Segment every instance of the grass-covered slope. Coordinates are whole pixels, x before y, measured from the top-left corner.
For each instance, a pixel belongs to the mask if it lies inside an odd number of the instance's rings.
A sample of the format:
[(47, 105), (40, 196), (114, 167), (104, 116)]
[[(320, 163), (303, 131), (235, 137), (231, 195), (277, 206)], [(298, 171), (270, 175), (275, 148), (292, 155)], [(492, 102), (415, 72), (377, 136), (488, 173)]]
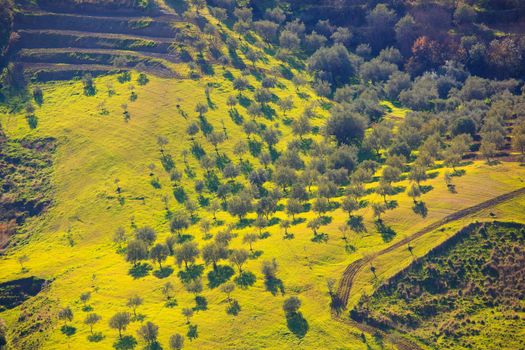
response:
[(442, 349), (466, 349), (471, 348), (482, 349), (516, 349), (524, 346), (524, 340), (520, 330), (524, 327), (523, 319), (524, 301), (524, 256), (525, 230), (523, 225), (500, 223), (470, 224), (443, 244), (433, 249), (429, 255), (418, 259), (407, 269), (393, 277), (370, 297), (363, 297), (352, 313), (352, 318), (373, 324), (383, 328), (399, 328), (427, 343), (431, 348)]
[[(4, 257), (1, 279), (7, 281), (31, 275), (53, 281), (45, 295), (56, 306), (70, 306), (74, 313), (73, 326), (77, 328), (77, 333), (68, 338), (61, 333), (55, 310), (46, 314), (55, 324), (44, 343), (44, 348), (65, 348), (73, 343), (77, 349), (89, 349), (94, 345), (88, 341), (89, 329), (83, 322), (86, 315), (79, 299), (81, 293), (91, 291), (90, 306), (103, 320), (94, 327), (106, 337), (97, 346), (109, 349), (118, 335), (108, 327), (107, 321), (117, 311), (130, 310), (126, 306), (127, 299), (137, 293), (145, 299), (138, 312), (160, 327), (159, 341), (166, 344), (171, 333), (187, 333), (187, 325), (181, 309), (195, 305), (194, 295), (185, 290), (177, 275), (179, 270), (171, 256), (165, 264), (175, 270), (171, 276), (161, 279), (152, 274), (135, 280), (128, 272), (130, 267), (111, 238), (120, 225), (129, 237), (135, 226), (149, 225), (157, 231), (161, 242), (170, 234), (165, 199), (170, 212), (176, 213), (184, 207), (173, 196), (174, 186), (161, 162), (157, 136), (164, 135), (168, 141), (163, 153), (173, 157), (177, 169), (184, 174), (180, 184), (190, 199), (198, 200), (193, 184), (206, 173), (191, 153), (192, 141), (185, 131), (189, 124), (200, 121), (194, 106), (199, 102), (207, 103), (205, 91), (209, 83), (210, 110), (204, 116), (217, 132), (226, 129), (229, 138), (217, 148), (235, 163), (237, 158), (232, 152), (234, 140), (246, 139), (246, 135), (230, 116), (226, 102), (229, 95), (236, 94), (226, 72), (217, 68), (218, 80), (204, 79), (200, 81), (153, 78), (144, 86), (136, 84), (134, 73), (131, 82), (119, 83), (116, 75), (94, 79), (97, 95), (85, 96), (81, 81), (42, 84), (44, 103), (34, 112), (39, 121), (36, 129), (30, 129), (23, 114), (1, 117), (6, 131), (13, 139), (31, 135), (56, 138), (58, 143), (52, 183), (55, 189), (54, 205), (43, 218), (28, 221), (26, 244)], [(326, 279), (339, 277), (348, 262), (388, 244), (377, 230), (371, 208), (359, 210), (364, 215), (365, 233), (349, 233), (348, 241), (342, 240), (338, 228), (348, 219), (341, 209), (331, 212), (332, 221), (320, 230), (330, 238), (326, 244), (313, 242), (311, 233), (304, 222), (289, 228), (296, 238), (284, 241), (282, 229), (277, 225), (267, 227), (270, 237), (254, 243), (254, 250), (262, 252), (262, 256), (247, 263), (243, 270), (253, 272), (257, 279), (254, 285), (245, 290), (238, 288), (232, 294), (242, 308), (237, 317), (226, 314), (227, 296), (217, 288), (206, 288), (209, 265), (203, 273), (208, 310), (196, 312), (191, 324), (198, 325), (199, 337), (189, 344), (189, 348), (265, 348), (325, 347), (330, 348), (365, 348), (358, 330), (346, 329), (331, 319)], [(412, 200), (402, 193), (390, 197), (398, 202), (398, 208), (387, 213), (383, 219), (396, 232), (389, 242), (394, 242), (413, 230), (456, 210), (519, 187), (524, 170), (512, 162), (492, 166), (477, 162), (465, 167), (466, 175), (455, 179), (457, 194), (450, 194), (440, 175), (425, 182), (434, 189), (422, 197), (428, 207), (428, 216), (424, 218), (414, 213)], [(308, 330), (302, 339), (289, 330), (281, 307), (284, 297), (297, 294), (303, 302), (302, 313), (308, 323)], [(273, 90), (279, 97), (293, 96), (295, 108), (287, 115), (293, 118), (302, 112), (301, 106), (318, 100), (303, 87), (298, 95), (289, 81), (280, 78), (281, 87)], [(278, 277), (283, 281), (285, 295), (267, 292), (261, 270), (262, 260), (273, 259), (279, 264)], [(258, 118), (260, 123), (278, 128), (283, 134), (275, 148), (282, 150), (285, 141), (290, 139), (290, 129), (276, 106), (270, 105), (278, 111), (273, 120)], [(19, 319), (18, 307), (3, 314), (13, 329), (27, 327), (32, 318)], [(167, 308), (161, 288), (168, 281), (174, 284), (177, 307)], [(214, 234), (239, 221), (221, 209), (217, 216), (223, 226), (213, 226), (210, 233)], [(232, 241), (233, 248), (243, 247), (242, 235), (258, 230), (252, 227), (233, 229), (239, 236)], [(199, 131), (196, 140), (210, 156), (215, 153), (214, 148)], [(188, 231), (201, 246), (204, 234), (196, 223)], [(202, 219), (214, 220), (207, 208), (203, 207), (195, 213)], [(14, 340), (22, 344), (42, 336), (30, 333)], [(185, 169), (183, 152), (197, 178), (189, 178)], [(27, 254), (26, 272), (21, 272), (17, 258)], [(140, 323), (134, 321), (125, 333), (134, 335)], [(130, 102), (130, 85), (135, 85), (136, 101)], [(243, 106), (236, 106), (245, 122), (249, 119)], [(248, 153), (243, 157), (255, 165), (259, 161)], [(490, 190), (481, 195), (478, 188), (490, 183)], [(311, 212), (297, 215), (309, 220), (317, 215)], [(26, 303), (23, 308), (42, 302), (41, 297)], [(126, 123), (123, 114), (123, 104), (131, 117)], [(285, 212), (278, 208), (276, 217), (286, 219)], [(380, 199), (372, 192), (365, 199), (371, 201)], [(243, 92), (245, 98), (253, 99), (252, 91)], [(250, 85), (259, 84), (255, 78), (250, 78)], [(320, 124), (324, 120), (319, 116), (313, 123)], [(228, 68), (235, 77), (241, 72)], [(368, 339), (368, 345), (374, 348), (374, 340)], [(320, 116), (325, 112), (320, 108), (315, 108)], [(108, 87), (116, 92), (108, 96)], [(399, 185), (404, 186), (409, 180), (402, 180)], [(425, 244), (431, 248), (436, 241)]]
[[(508, 136), (520, 114), (500, 111), (521, 110), (522, 97), (502, 90), (516, 91), (517, 83), (499, 84), (468, 76), (461, 66), (446, 66), (442, 73), (403, 82), (413, 109), (428, 110), (439, 105), (445, 110), (414, 113), (395, 100), (400, 93), (384, 94), (380, 84), (361, 77), (369, 65), (331, 38), (332, 49), (323, 48), (309, 64), (293, 33), (262, 40), (267, 27), (304, 31), (298, 22), (251, 24), (251, 13), (247, 8), (225, 11), (206, 7), (200, 2), (167, 1), (173, 8), (162, 7), (163, 14), (140, 8), (141, 1), (106, 1), (126, 11), (100, 14), (100, 2), (79, 0), (80, 8), (48, 3), (39, 9), (18, 11), (19, 50), (13, 57), (37, 77), (21, 95), (8, 94), (0, 108), (0, 122), (10, 141), (53, 138), (57, 148), (44, 173), (49, 173), (52, 205), (43, 216), (29, 218), (1, 258), (0, 283), (19, 286), (32, 275), (45, 282), (42, 291), (22, 304), (11, 303), (0, 317), (7, 321), (8, 339), (14, 348), (74, 349), (122, 349), (137, 339), (139, 349), (148, 345), (143, 326), (158, 327), (157, 345), (167, 348), (173, 334), (183, 334), (186, 348), (215, 349), (275, 348), (382, 349), (398, 345), (395, 339), (340, 319), (330, 308), (336, 284), (349, 263), (372, 256), (374, 270), (360, 269), (347, 300), (350, 307), (390, 276), (443, 241), (474, 216), (481, 220), (503, 217), (523, 221), (523, 196), (509, 197), (507, 201), (447, 224), (410, 242), (410, 253), (404, 246), (404, 239), (452, 214), (523, 187), (525, 169), (516, 160)], [(457, 86), (449, 104), (438, 104), (437, 77)], [(119, 336), (111, 317), (123, 311), (132, 313), (132, 321)], [(479, 132), (499, 141), (491, 152), (479, 152)], [(395, 50), (380, 51), (399, 65), (384, 63), (395, 73), (400, 67)], [(474, 116), (467, 120), (466, 131), (454, 121), (466, 109)], [(352, 82), (343, 88), (318, 79), (340, 74), (339, 69), (345, 72), (331, 82)], [(479, 101), (461, 100), (464, 81)], [(186, 255), (194, 243), (202, 252), (194, 261)], [(248, 257), (241, 270), (237, 265), (242, 248)], [(135, 295), (143, 299), (135, 311), (129, 304)], [(395, 244), (403, 247), (379, 256), (374, 255)], [(15, 65), (8, 66), (7, 77), (16, 77)], [(302, 304), (297, 312), (292, 297), (298, 297)], [(224, 292), (227, 279), (236, 289)], [(485, 114), (501, 116), (486, 123)], [(415, 93), (433, 91), (428, 98)]]
[[(94, 80), (98, 93), (92, 97), (84, 96), (81, 82), (60, 83), (44, 85), (44, 103), (35, 113), (38, 118), (38, 127), (31, 132), (23, 115), (1, 119), (13, 138), (28, 134), (53, 135), (59, 142), (54, 169), (55, 204), (43, 220), (35, 220), (29, 224), (31, 236), (27, 245), (5, 258), (2, 280), (13, 280), (30, 274), (54, 279), (46, 295), (57, 305), (71, 305), (75, 315), (73, 323), (78, 332), (69, 339), (60, 332), (60, 324), (54, 329), (44, 348), (66, 348), (74, 343), (76, 349), (90, 349), (93, 345), (86, 338), (90, 331), (82, 324), (85, 317), (79, 298), (81, 293), (92, 290), (91, 307), (104, 318), (96, 328), (107, 337), (96, 346), (110, 348), (117, 335), (106, 324), (115, 312), (125, 310), (128, 297), (138, 292), (146, 302), (139, 312), (160, 326), (160, 341), (166, 344), (171, 333), (186, 333), (187, 329), (181, 310), (194, 305), (194, 296), (185, 291), (176, 274), (178, 270), (172, 257), (165, 263), (176, 270), (169, 278), (160, 279), (151, 274), (145, 278), (135, 279), (127, 273), (130, 268), (112, 240), (113, 233), (121, 225), (130, 236), (133, 226), (149, 225), (157, 230), (160, 242), (170, 234), (163, 197), (168, 196), (168, 208), (174, 213), (184, 207), (175, 200), (169, 176), (161, 165), (157, 136), (164, 135), (170, 141), (163, 152), (173, 156), (177, 169), (185, 171), (181, 153), (192, 146), (186, 131), (187, 125), (199, 119), (194, 109), (197, 102), (205, 102), (206, 81), (168, 80), (151, 77), (147, 86), (136, 86), (137, 101), (129, 102), (129, 83), (120, 84), (114, 75)], [(244, 269), (257, 275), (257, 283), (248, 290), (237, 289), (232, 295), (242, 306), (237, 318), (226, 314), (226, 295), (217, 289), (206, 288), (202, 294), (208, 301), (208, 310), (196, 313), (191, 322), (199, 326), (199, 337), (188, 347), (213, 348), (220, 344), (225, 348), (268, 347), (319, 346), (338, 347), (348, 343), (359, 344), (358, 338), (341, 329), (330, 319), (329, 300), (325, 285), (324, 266), (333, 259), (334, 252), (344, 252), (337, 242), (321, 245), (311, 242), (311, 233), (294, 228), (295, 240), (285, 241), (277, 225), (270, 228), (271, 238), (255, 243), (255, 249), (265, 252), (259, 260), (250, 260)], [(262, 258), (276, 258), (280, 268), (279, 277), (283, 279), (286, 293), (303, 295), (303, 312), (309, 323), (309, 331), (304, 339), (298, 339), (288, 329), (281, 308), (283, 297), (266, 292), (260, 270)], [(230, 141), (246, 137), (228, 115), (227, 96), (234, 93), (229, 80), (221, 80), (210, 93), (210, 102), (215, 106), (205, 116), (216, 130), (222, 130), (223, 121)], [(178, 307), (166, 308), (161, 288), (168, 280), (174, 284)], [(28, 319), (18, 319), (18, 309), (3, 313), (13, 330), (23, 326)], [(185, 178), (181, 184), (190, 198), (196, 198), (192, 179)], [(220, 152), (235, 160), (231, 149), (234, 144), (229, 142), (219, 146)], [(17, 257), (24, 254), (29, 256), (26, 273), (21, 273)], [(187, 157), (190, 167), (202, 177), (202, 170), (190, 152)], [(155, 163), (154, 177), (158, 177), (161, 188), (152, 187), (149, 165)], [(201, 245), (203, 233), (196, 224), (189, 231)], [(202, 135), (196, 137), (210, 155), (215, 152)], [(218, 219), (230, 224), (237, 222), (222, 210), (218, 215)], [(275, 91), (281, 95), (293, 94), (294, 88), (284, 81), (288, 88)], [(238, 230), (239, 236), (232, 244), (236, 247), (242, 246), (242, 233), (253, 229)], [(131, 119), (125, 123), (121, 104), (127, 104)], [(283, 141), (289, 137), (289, 129), (280, 121), (280, 128), (283, 132)], [(110, 82), (117, 93), (108, 98), (106, 86)], [(20, 344), (42, 336), (38, 333), (25, 336)], [(200, 217), (211, 219), (211, 214), (204, 209), (197, 212)], [(140, 323), (133, 323), (125, 333), (134, 334)], [(121, 193), (119, 202), (115, 181), (118, 177)], [(100, 115), (102, 102), (110, 115)], [(177, 104), (188, 115), (186, 120), (178, 111)], [(213, 234), (226, 227), (212, 227)], [(204, 273), (204, 284), (208, 282), (206, 277), (210, 267)], [(265, 121), (269, 126), (279, 121)], [(246, 159), (256, 162), (251, 156), (245, 155)], [(301, 112), (297, 107), (290, 115)], [(294, 97), (296, 106), (302, 102)]]

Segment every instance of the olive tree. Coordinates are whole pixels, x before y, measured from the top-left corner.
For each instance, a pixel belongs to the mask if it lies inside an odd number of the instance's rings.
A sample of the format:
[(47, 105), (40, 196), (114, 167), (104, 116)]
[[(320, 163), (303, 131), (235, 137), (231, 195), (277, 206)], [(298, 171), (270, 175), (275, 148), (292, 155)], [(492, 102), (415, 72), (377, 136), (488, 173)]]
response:
[(118, 330), (120, 340), (121, 338), (122, 340), (122, 331), (125, 331), (131, 320), (131, 315), (127, 312), (119, 312), (110, 318), (109, 322), (109, 326), (110, 328)]

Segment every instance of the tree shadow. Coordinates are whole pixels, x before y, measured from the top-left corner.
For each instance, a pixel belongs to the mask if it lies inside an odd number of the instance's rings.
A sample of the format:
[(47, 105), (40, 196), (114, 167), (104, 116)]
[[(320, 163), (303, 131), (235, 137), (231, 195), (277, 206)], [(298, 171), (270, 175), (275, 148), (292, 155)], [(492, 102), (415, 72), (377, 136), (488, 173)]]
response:
[(201, 71), (204, 75), (213, 76), (215, 73), (213, 66), (210, 62), (206, 60), (202, 57), (199, 57), (197, 60), (197, 64), (198, 64)]
[(429, 192), (433, 189), (433, 186), (429, 185), (421, 185), (420, 188), (422, 194), (425, 194)]
[(233, 110), (229, 110), (229, 115), (233, 122), (237, 125), (242, 125), (244, 120), (242, 116), (240, 114), (237, 109), (231, 109)]
[(321, 219), (321, 224), (323, 225), (327, 225), (331, 223), (332, 221), (332, 217), (330, 216), (322, 216)]
[(196, 159), (199, 160), (203, 157), (206, 153), (203, 147), (197, 142), (193, 142), (192, 146), (191, 147), (191, 152)]
[(178, 244), (182, 244), (186, 242), (191, 241), (194, 239), (194, 236), (193, 236), (189, 234), (185, 234), (181, 235), (178, 235), (177, 238), (177, 242)]
[(262, 112), (266, 120), (273, 120), (274, 118), (277, 114), (275, 110), (270, 106), (265, 104), (262, 108)]
[(102, 341), (105, 337), (101, 332), (95, 332), (92, 334), (88, 335), (87, 339), (88, 339), (89, 342), (98, 342)]
[(271, 235), (271, 233), (267, 231), (264, 232), (263, 232), (259, 235), (259, 239), (261, 239), (261, 240), (269, 238)]
[(171, 155), (169, 154), (162, 154), (160, 160), (163, 167), (167, 172), (171, 171), (174, 167), (175, 166), (174, 161)]
[(288, 329), (297, 337), (299, 338), (303, 338), (306, 334), (308, 332), (309, 326), (307, 321), (303, 316), (301, 312), (296, 312), (298, 313), (288, 314), (286, 316)]
[(246, 66), (246, 65), (242, 59), (237, 53), (235, 49), (231, 48), (228, 49), (228, 50), (232, 66), (236, 68), (242, 70), (247, 67)]
[(396, 232), (389, 226), (385, 225), (383, 221), (378, 220), (374, 223), (378, 231), (381, 235), (384, 242), (390, 242), (396, 236)]
[(354, 231), (358, 233), (365, 232), (366, 232), (366, 228), (363, 222), (363, 217), (359, 215), (352, 215), (347, 222), (348, 226)]
[(174, 298), (170, 298), (170, 299), (166, 301), (165, 306), (165, 307), (169, 308), (173, 308), (179, 305), (178, 304), (178, 303), (176, 299)]
[(317, 243), (327, 243), (329, 236), (328, 238), (328, 234), (324, 233), (316, 233), (318, 234), (314, 234), (314, 236), (311, 240), (312, 242)]
[(153, 272), (153, 275), (158, 278), (161, 279), (169, 277), (173, 272), (174, 271), (172, 267), (168, 266), (167, 266)]
[(252, 102), (249, 98), (243, 95), (239, 95), (238, 98), (239, 103), (241, 106), (246, 108), (250, 106)]
[(301, 92), (297, 92), (297, 96), (302, 99), (305, 100), (309, 100), (309, 95), (307, 93)]
[(333, 211), (339, 208), (340, 207), (340, 203), (336, 202), (330, 202), (329, 205), (329, 211)]
[(420, 202), (416, 202), (412, 208), (413, 212), (417, 214), (424, 218), (427, 216), (428, 212), (428, 210), (426, 204), (422, 201), (418, 201)]
[(63, 325), (60, 329), (63, 334), (69, 337), (75, 334), (77, 329), (74, 327), (70, 325)]
[(226, 310), (227, 314), (235, 316), (237, 316), (241, 309), (240, 305), (237, 300), (233, 299), (232, 298)]
[(175, 186), (173, 190), (173, 194), (178, 203), (182, 204), (186, 201), (187, 197), (187, 196), (183, 187), (181, 186)]
[(296, 225), (306, 222), (306, 218), (300, 217), (296, 217), (298, 218), (293, 219), (291, 223), (292, 225)]
[(398, 207), (398, 202), (395, 200), (391, 200), (384, 203), (386, 204), (386, 208), (390, 210), (392, 210)]
[(223, 74), (223, 77), (227, 80), (232, 81), (235, 79), (234, 75), (230, 72), (232, 71), (226, 70)]
[(204, 115), (199, 115), (199, 122), (200, 128), (203, 134), (206, 136), (213, 132), (213, 126), (207, 119)]
[(266, 278), (264, 283), (266, 288), (271, 294), (275, 296), (280, 292), (282, 296), (283, 295), (285, 294), (284, 284), (283, 284), (282, 280), (274, 277), (268, 277), (270, 278)]
[(355, 246), (351, 244), (347, 243), (345, 245), (345, 250), (348, 254), (352, 254), (353, 253), (357, 250)]
[(242, 229), (251, 226), (255, 220), (256, 219), (252, 219), (244, 218), (237, 223), (235, 227), (238, 229)]
[(253, 139), (248, 141), (248, 145), (250, 153), (253, 157), (258, 157), (260, 154), (262, 150), (262, 144), (258, 141)]
[(137, 341), (133, 336), (127, 335), (126, 335), (116, 341), (113, 345), (113, 347), (117, 350), (126, 350), (135, 349), (136, 345), (137, 345)]
[(128, 272), (134, 279), (137, 279), (142, 278), (148, 275), (153, 268), (150, 264), (146, 263), (140, 263), (131, 267)]
[(260, 257), (263, 253), (263, 251), (259, 250), (254, 251), (250, 252), (249, 256), (249, 260), (250, 259), (254, 260)]
[(219, 265), (216, 269), (209, 272), (207, 276), (209, 281), (208, 286), (211, 289), (215, 288), (228, 281), (234, 274), (234, 272), (233, 268), (227, 265), (223, 266)]
[(235, 282), (240, 288), (245, 289), (253, 285), (256, 281), (256, 277), (253, 273), (248, 271), (245, 271), (235, 278)]
[(452, 177), (460, 177), (465, 175), (466, 174), (466, 170), (462, 169), (456, 169), (458, 170), (454, 170), (450, 175)]
[(30, 129), (35, 129), (38, 125), (38, 119), (36, 115), (30, 115), (26, 117), (27, 122)]
[(208, 309), (207, 305), (208, 305), (206, 298), (202, 296), (196, 296), (195, 298), (196, 306), (194, 307), (193, 308), (194, 311), (204, 311)]
[(281, 220), (277, 217), (272, 217), (268, 222), (267, 226), (273, 226), (279, 224)]
[(178, 276), (182, 283), (188, 283), (202, 276), (203, 271), (205, 266), (201, 265), (189, 265), (187, 269), (179, 271)]

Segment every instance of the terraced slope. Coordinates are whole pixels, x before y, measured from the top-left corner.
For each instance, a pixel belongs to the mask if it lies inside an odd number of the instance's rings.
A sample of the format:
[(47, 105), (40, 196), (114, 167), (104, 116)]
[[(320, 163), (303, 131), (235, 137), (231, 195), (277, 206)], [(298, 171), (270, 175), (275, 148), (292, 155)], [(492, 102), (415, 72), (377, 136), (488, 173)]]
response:
[(158, 11), (148, 12), (138, 9), (129, 9), (125, 12), (113, 11), (104, 11), (102, 15), (87, 13), (81, 8), (74, 12), (53, 12), (53, 7), (23, 9), (16, 13), (14, 29), (18, 36), (18, 40), (10, 52), (11, 60), (22, 63), (27, 72), (40, 80), (57, 79), (65, 79), (86, 73), (97, 74), (135, 68), (165, 77), (177, 77), (175, 65), (180, 60), (173, 47), (176, 35), (190, 24), (182, 21), (177, 14)]

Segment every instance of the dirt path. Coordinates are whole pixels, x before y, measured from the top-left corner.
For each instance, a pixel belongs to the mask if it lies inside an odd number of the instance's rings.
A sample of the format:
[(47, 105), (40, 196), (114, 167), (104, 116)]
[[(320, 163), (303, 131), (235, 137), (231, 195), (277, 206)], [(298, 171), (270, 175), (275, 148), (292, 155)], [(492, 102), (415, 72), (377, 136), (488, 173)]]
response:
[(477, 212), (491, 207), (509, 200), (525, 193), (525, 187), (517, 190), (501, 195), (473, 206), (458, 211), (445, 217), (442, 219), (427, 226), (411, 235), (372, 255), (357, 260), (347, 266), (340, 281), (336, 295), (334, 304), (339, 311), (333, 311), (332, 316), (338, 321), (355, 327), (364, 332), (373, 334), (377, 333), (381, 334), (384, 338), (395, 344), (399, 350), (416, 350), (421, 349), (418, 345), (400, 336), (393, 334), (384, 332), (376, 328), (347, 319), (341, 318), (341, 311), (346, 308), (355, 277), (361, 269), (375, 258), (393, 251), (426, 234), (433, 231), (450, 222), (455, 221)]

